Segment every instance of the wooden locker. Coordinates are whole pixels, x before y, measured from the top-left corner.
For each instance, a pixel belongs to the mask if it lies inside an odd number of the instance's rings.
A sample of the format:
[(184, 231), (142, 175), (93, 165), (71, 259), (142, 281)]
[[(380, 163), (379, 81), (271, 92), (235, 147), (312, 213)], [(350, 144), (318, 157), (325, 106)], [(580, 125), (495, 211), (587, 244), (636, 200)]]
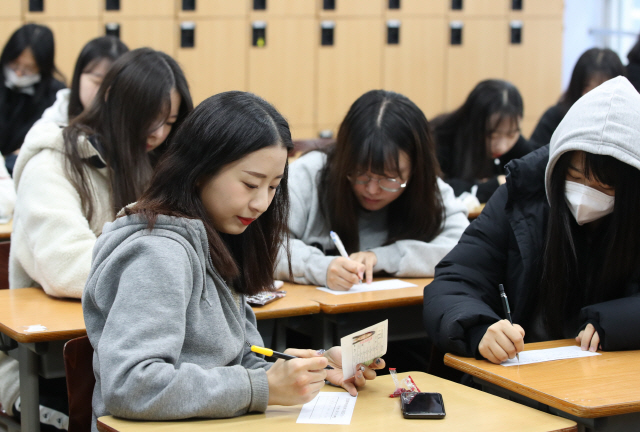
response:
[(443, 111), (444, 105), (445, 53), (447, 41), (446, 37), (447, 21), (443, 17), (405, 18), (400, 20), (399, 37), (399, 44), (386, 44), (384, 48), (383, 69), (383, 88), (401, 93), (408, 97), (422, 109), (429, 120)]
[(518, 87), (523, 97), (525, 113), (524, 118), (537, 122), (545, 110), (556, 103), (562, 92), (561, 85), (562, 57), (562, 16), (554, 19), (545, 18), (541, 19), (528, 19), (522, 21), (522, 36), (520, 44), (509, 44), (507, 49), (506, 72), (506, 78)]
[[(24, 4), (23, 0), (0, 0), (0, 18), (22, 19), (22, 7)], [(4, 27), (0, 32), (3, 34), (8, 30)], [(0, 21), (0, 24), (5, 24), (5, 21)]]
[[(341, 17), (363, 18), (366, 17), (378, 17), (382, 16), (383, 11), (387, 9), (387, 0), (332, 0), (336, 8), (330, 10), (324, 9), (324, 4), (325, 0), (315, 0), (317, 1), (320, 17), (324, 19), (329, 19)], [(433, 0), (424, 0), (428, 2)]]
[(101, 9), (100, 7), (103, 0), (43, 0), (43, 11), (39, 12), (31, 12), (29, 9), (29, 0), (22, 0), (25, 13), (25, 18), (27, 22), (34, 20), (54, 18), (66, 19), (73, 18), (99, 18)]
[(449, 4), (450, 0), (400, 0), (400, 8), (396, 9), (389, 9), (390, 0), (383, 0), (383, 8), (389, 17), (389, 14), (407, 15), (414, 18), (417, 15), (444, 15), (449, 9)]
[(184, 20), (198, 18), (237, 17), (242, 17), (246, 16), (249, 10), (251, 0), (195, 0), (195, 10), (183, 10), (183, 0), (176, 0), (177, 14), (179, 18)]
[[(54, 35), (55, 45), (55, 63), (57, 67), (63, 74), (66, 80), (66, 84), (70, 86), (73, 76), (73, 72), (78, 55), (86, 43), (92, 39), (103, 35), (99, 19), (95, 18), (93, 19), (43, 19), (35, 21), (36, 23), (48, 26), (52, 31)], [(77, 36), (82, 34), (82, 38)]]
[(518, 0), (514, 3), (520, 3), (522, 8), (521, 10), (513, 10), (513, 0), (509, 0), (509, 5), (508, 5), (510, 14), (512, 14), (514, 19), (518, 19), (530, 17), (547, 17), (562, 18), (564, 7), (564, 0)]
[[(461, 105), (474, 87), (482, 80), (491, 78), (504, 79), (506, 70), (506, 53), (509, 31), (508, 22), (502, 18), (477, 18), (463, 21), (462, 34), (462, 45), (451, 45), (447, 40), (446, 58), (445, 111), (450, 111)], [(450, 36), (450, 26), (446, 31)]]
[(311, 17), (316, 15), (316, 6), (317, 0), (266, 0), (266, 8), (262, 10), (258, 10), (254, 9), (254, 0), (249, 0), (249, 11), (253, 19), (259, 19), (260, 15), (267, 17), (273, 16), (276, 17), (287, 17), (300, 16)]
[(4, 48), (5, 45), (8, 41), (12, 34), (22, 26), (23, 22), (19, 19), (0, 18), (0, 42), (1, 46), (0, 50)]
[(115, 23), (119, 25), (120, 29), (120, 38), (131, 50), (142, 47), (148, 47), (162, 51), (174, 57), (176, 51), (178, 31), (176, 28), (176, 21), (171, 18), (122, 18), (112, 21), (108, 20), (104, 21), (101, 34), (105, 35), (105, 25), (109, 23)]
[(298, 129), (312, 129), (315, 125), (315, 96), (316, 52), (318, 44), (318, 32), (315, 18), (274, 18), (267, 20), (266, 35), (266, 45), (262, 47), (248, 46), (248, 90), (257, 94), (276, 106), (279, 111), (286, 117), (290, 125)]
[(104, 17), (108, 20), (115, 20), (121, 17), (133, 17), (137, 18), (146, 17), (175, 17), (176, 9), (175, 0), (119, 0), (120, 10), (106, 10), (107, 0), (99, 0), (101, 3), (100, 7)]
[(506, 15), (510, 9), (512, 0), (457, 0), (462, 3), (462, 9), (458, 10), (452, 9), (452, 4), (457, 2), (450, 0), (446, 0), (450, 20), (451, 19), (461, 19), (473, 17), (489, 17), (506, 16)]
[(195, 46), (191, 48), (182, 48), (179, 43), (175, 57), (185, 72), (195, 105), (218, 92), (233, 90), (246, 90), (247, 54), (249, 40), (246, 20), (241, 18), (229, 18), (225, 19), (195, 19)]
[(384, 24), (382, 19), (370, 18), (366, 19), (335, 19), (334, 46), (318, 46), (318, 55), (316, 91), (317, 97), (317, 122), (320, 130), (329, 129), (335, 131), (344, 117), (352, 103), (359, 97), (367, 91), (380, 88), (382, 84), (381, 63)]

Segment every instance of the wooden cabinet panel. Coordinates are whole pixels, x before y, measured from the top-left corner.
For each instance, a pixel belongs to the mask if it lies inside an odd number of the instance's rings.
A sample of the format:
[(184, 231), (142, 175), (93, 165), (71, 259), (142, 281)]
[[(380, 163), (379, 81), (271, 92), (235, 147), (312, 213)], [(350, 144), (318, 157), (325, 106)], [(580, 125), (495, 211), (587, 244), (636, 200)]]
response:
[(387, 0), (334, 0), (335, 4), (335, 9), (331, 10), (327, 10), (323, 9), (323, 0), (317, 0), (318, 4), (318, 9), (321, 17), (325, 19), (329, 19), (332, 17), (377, 17), (382, 16), (383, 11), (387, 9), (388, 5)]
[(389, 9), (389, 0), (383, 0), (384, 2), (383, 7), (387, 14), (410, 15), (408, 16), (423, 15), (443, 15), (450, 9), (450, 0), (400, 0), (400, 9)]
[(278, 16), (283, 17), (304, 16), (311, 17), (315, 16), (316, 12), (317, 0), (266, 0), (266, 9), (262, 10), (253, 10), (253, 1), (249, 0), (249, 12), (253, 15), (255, 15), (255, 19), (261, 19), (257, 16)]
[(4, 18), (0, 18), (0, 45), (3, 49), (8, 40), (15, 31), (23, 25), (23, 22), (19, 19)]
[(556, 103), (561, 93), (561, 75), (562, 43), (562, 18), (550, 19), (523, 19), (522, 30), (522, 44), (509, 44), (507, 49), (506, 78), (518, 87), (523, 96), (525, 111), (525, 117), (530, 117), (538, 119), (547, 108)]
[(446, 76), (445, 111), (451, 111), (463, 103), (467, 96), (477, 83), (485, 79), (494, 78), (505, 79), (506, 60), (505, 56), (507, 47), (509, 27), (506, 19), (494, 18), (483, 18), (481, 19), (470, 19), (463, 22), (462, 45), (448, 45), (446, 55)]
[(23, 0), (23, 9), (25, 13), (25, 18), (27, 21), (52, 18), (99, 18), (103, 0), (43, 0), (43, 12), (29, 12), (29, 0)]
[(380, 88), (382, 84), (381, 63), (383, 24), (382, 19), (342, 19), (336, 21), (333, 46), (318, 46), (318, 55), (317, 78), (316, 86), (318, 115), (317, 120), (320, 125), (327, 125), (331, 128), (337, 127), (354, 101), (366, 91)]
[[(106, 20), (113, 20), (117, 17), (133, 17), (137, 18), (144, 17), (174, 17), (176, 12), (176, 5), (175, 0), (120, 0), (120, 10), (106, 10), (106, 0), (100, 0), (101, 4), (100, 7)], [(200, 0), (202, 3), (204, 0)]]
[(448, 10), (450, 19), (459, 19), (473, 17), (490, 17), (506, 16), (511, 7), (511, 0), (462, 0), (462, 9), (458, 10), (451, 10), (452, 3), (451, 0), (446, 0)]
[(384, 49), (383, 70), (383, 88), (401, 93), (408, 97), (422, 109), (428, 119), (443, 111), (444, 105), (444, 92), (445, 66), (446, 35), (447, 21), (442, 18), (403, 18), (400, 23), (399, 44), (395, 45), (385, 45)]
[[(22, 19), (22, 7), (26, 4), (21, 0), (0, 0), (0, 18), (5, 18)], [(0, 22), (3, 26), (5, 23), (4, 21)], [(3, 28), (0, 32), (7, 31)]]
[(176, 59), (184, 69), (192, 94), (194, 105), (209, 97), (222, 91), (235, 90), (246, 91), (247, 53), (249, 38), (248, 24), (246, 20), (239, 18), (229, 18), (227, 19), (195, 19), (195, 46), (191, 48), (177, 48)]
[(290, 124), (310, 128), (314, 126), (315, 121), (314, 108), (316, 103), (314, 81), (316, 73), (316, 51), (318, 43), (318, 31), (315, 25), (316, 20), (312, 18), (274, 18), (267, 20), (266, 45), (262, 47), (248, 46), (249, 53), (248, 74), (248, 90), (257, 94), (275, 105), (280, 112), (287, 118)]
[(182, 0), (176, 0), (177, 4), (178, 17), (182, 19), (196, 18), (205, 17), (209, 18), (216, 17), (237, 17), (246, 16), (249, 10), (251, 0), (196, 0), (195, 6), (195, 10), (191, 11), (186, 11), (182, 10)]
[[(118, 18), (112, 21), (106, 20), (103, 24), (112, 23), (117, 23), (120, 27), (120, 38), (131, 50), (142, 47), (148, 47), (162, 51), (174, 57), (176, 48), (178, 32), (178, 27), (176, 21), (170, 18)], [(104, 34), (104, 25), (101, 33)]]
[(564, 0), (521, 0), (522, 4), (522, 11), (512, 10), (511, 1), (509, 4), (509, 10), (514, 19), (530, 17), (541, 17), (545, 16), (548, 17), (561, 18), (564, 10)]

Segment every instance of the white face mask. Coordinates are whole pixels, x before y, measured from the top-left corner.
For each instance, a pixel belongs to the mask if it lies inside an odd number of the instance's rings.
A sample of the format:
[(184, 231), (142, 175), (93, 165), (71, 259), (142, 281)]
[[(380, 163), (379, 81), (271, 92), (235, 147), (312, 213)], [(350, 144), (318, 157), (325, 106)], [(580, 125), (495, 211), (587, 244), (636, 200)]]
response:
[(565, 181), (565, 200), (577, 223), (581, 225), (597, 220), (613, 212), (615, 197), (611, 196), (585, 185), (570, 181)]
[(40, 74), (35, 74), (19, 76), (9, 67), (4, 65), (5, 86), (9, 88), (15, 88), (22, 89), (30, 87), (39, 82), (40, 82), (41, 78)]

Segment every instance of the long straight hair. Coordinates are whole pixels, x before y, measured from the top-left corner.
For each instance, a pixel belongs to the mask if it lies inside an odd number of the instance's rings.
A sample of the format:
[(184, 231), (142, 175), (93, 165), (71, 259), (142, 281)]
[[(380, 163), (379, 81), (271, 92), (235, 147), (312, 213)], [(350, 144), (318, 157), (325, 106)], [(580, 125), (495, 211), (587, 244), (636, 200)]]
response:
[(636, 222), (640, 209), (640, 170), (609, 156), (585, 153), (585, 176), (615, 188), (615, 201), (613, 213), (604, 217), (592, 232), (588, 227), (577, 224), (565, 201), (565, 178), (573, 152), (567, 152), (560, 157), (551, 175), (550, 206), (542, 264), (541, 281), (537, 309), (542, 314), (546, 330), (552, 338), (562, 338), (563, 323), (568, 315), (575, 315), (584, 306), (620, 297), (628, 283), (640, 268), (640, 248), (637, 240), (640, 236), (640, 225)]
[(87, 107), (83, 107), (80, 98), (80, 78), (83, 73), (90, 72), (100, 61), (105, 60), (112, 62), (125, 53), (129, 51), (128, 47), (119, 39), (113, 36), (105, 36), (94, 38), (85, 45), (80, 53), (76, 62), (71, 85), (68, 109), (68, 117), (70, 121), (81, 113)]
[(41, 78), (40, 82), (35, 85), (34, 102), (33, 106), (37, 106), (38, 102), (47, 94), (54, 78), (54, 75), (64, 82), (64, 78), (54, 64), (55, 50), (55, 46), (53, 33), (48, 27), (38, 24), (26, 24), (21, 27), (12, 34), (5, 46), (0, 57), (0, 102), (4, 97), (5, 88), (4, 66), (19, 57), (25, 49), (30, 48), (39, 70)]
[(579, 58), (574, 67), (567, 91), (560, 97), (560, 105), (566, 113), (577, 100), (581, 97), (587, 85), (592, 78), (599, 78), (606, 80), (619, 76), (626, 76), (626, 70), (617, 54), (610, 49), (593, 48), (584, 52)]
[(430, 241), (441, 232), (444, 216), (444, 207), (437, 182), (440, 171), (428, 122), (422, 111), (405, 96), (390, 91), (374, 90), (366, 93), (354, 102), (340, 126), (335, 148), (329, 150), (326, 164), (319, 174), (318, 183), (322, 210), (332, 229), (339, 234), (347, 250), (351, 253), (359, 251), (358, 217), (359, 205), (347, 176), (360, 172), (371, 171), (376, 174), (399, 173), (399, 151), (405, 152), (411, 162), (411, 174), (404, 192), (388, 206), (387, 230), (388, 236), (385, 244), (390, 244), (402, 239)]
[(213, 96), (205, 100), (189, 115), (178, 129), (162, 160), (159, 164), (149, 187), (135, 205), (125, 209), (125, 215), (140, 214), (149, 221), (149, 229), (153, 229), (159, 214), (202, 220), (207, 233), (213, 266), (222, 277), (233, 282), (234, 289), (241, 293), (251, 295), (271, 288), (279, 248), (284, 244), (288, 247), (288, 223), (289, 203), (287, 182), (288, 174), (288, 164), (269, 208), (240, 235), (222, 234), (216, 231), (201, 200), (200, 186), (218, 174), (225, 166), (263, 148), (274, 146), (280, 146), (289, 150), (294, 149), (288, 124), (274, 107), (256, 95), (237, 91), (232, 91)]
[[(127, 53), (116, 60), (105, 77), (91, 106), (70, 122), (69, 126), (63, 131), (65, 150), (66, 171), (81, 199), (83, 209), (89, 220), (93, 218), (94, 210), (92, 201), (93, 187), (87, 171), (92, 163), (79, 149), (78, 140), (84, 137), (93, 137), (98, 143), (109, 174), (112, 210), (116, 213), (123, 207), (137, 200), (147, 185), (152, 173), (155, 150), (147, 154), (146, 139), (150, 128), (160, 115), (169, 115), (171, 103), (170, 94), (174, 87), (180, 94), (181, 100), (178, 118), (167, 140), (193, 106), (182, 71), (172, 58), (165, 54), (148, 48), (141, 48)], [(162, 144), (158, 149), (167, 145)]]
[[(505, 120), (517, 126), (518, 118), (522, 118), (524, 109), (522, 97), (517, 88), (508, 81), (492, 79), (479, 82), (461, 106), (453, 112), (439, 116), (433, 120), (432, 125), (437, 146), (452, 146), (453, 163), (450, 170), (444, 175), (454, 178), (460, 178), (470, 181), (491, 176), (494, 165), (487, 144), (487, 138), (501, 122)], [(496, 123), (491, 125), (491, 118), (496, 113), (498, 117)]]

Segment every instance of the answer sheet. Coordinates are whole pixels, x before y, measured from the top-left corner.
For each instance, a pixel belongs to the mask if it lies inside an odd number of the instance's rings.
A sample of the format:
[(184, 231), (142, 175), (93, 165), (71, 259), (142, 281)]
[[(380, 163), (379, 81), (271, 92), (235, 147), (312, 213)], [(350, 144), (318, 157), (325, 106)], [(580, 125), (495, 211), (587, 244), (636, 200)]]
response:
[(332, 290), (326, 287), (318, 287), (317, 289), (336, 295), (340, 295), (376, 291), (396, 289), (418, 286), (417, 285), (397, 279), (396, 279), (373, 282), (370, 284), (365, 283), (353, 285), (348, 291), (338, 291)]
[(502, 366), (514, 366), (537, 363), (549, 361), (568, 359), (594, 356), (601, 355), (600, 353), (588, 351), (582, 351), (580, 346), (568, 346), (566, 347), (562, 347), (538, 350), (524, 351), (519, 353), (520, 358), (519, 363), (517, 358), (511, 359), (501, 363)]
[(349, 425), (351, 420), (357, 398), (346, 392), (320, 392), (313, 400), (303, 405), (303, 406), (296, 423), (315, 424), (320, 424)]

